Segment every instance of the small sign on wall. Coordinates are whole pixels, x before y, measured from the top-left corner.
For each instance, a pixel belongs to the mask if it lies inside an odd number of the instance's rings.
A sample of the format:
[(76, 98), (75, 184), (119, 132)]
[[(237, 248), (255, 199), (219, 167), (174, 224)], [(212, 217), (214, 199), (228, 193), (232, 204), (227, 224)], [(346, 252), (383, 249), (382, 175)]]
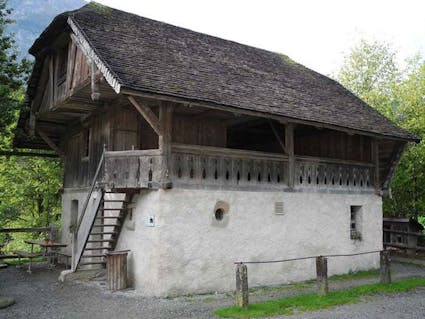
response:
[(155, 216), (153, 215), (149, 215), (145, 217), (145, 223), (144, 223), (146, 227), (154, 227), (155, 225)]

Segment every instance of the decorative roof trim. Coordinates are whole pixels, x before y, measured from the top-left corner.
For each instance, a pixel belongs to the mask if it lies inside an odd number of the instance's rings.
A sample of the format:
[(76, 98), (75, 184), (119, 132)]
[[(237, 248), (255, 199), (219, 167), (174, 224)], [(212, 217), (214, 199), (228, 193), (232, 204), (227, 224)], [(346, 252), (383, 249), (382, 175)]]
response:
[(102, 61), (93, 49), (73, 20), (68, 16), (67, 22), (75, 36), (78, 41), (79, 46), (85, 55), (94, 62), (97, 67), (105, 78), (107, 82), (113, 89), (118, 95), (121, 89), (121, 85), (119, 80), (117, 79), (116, 75), (111, 72), (109, 67)]

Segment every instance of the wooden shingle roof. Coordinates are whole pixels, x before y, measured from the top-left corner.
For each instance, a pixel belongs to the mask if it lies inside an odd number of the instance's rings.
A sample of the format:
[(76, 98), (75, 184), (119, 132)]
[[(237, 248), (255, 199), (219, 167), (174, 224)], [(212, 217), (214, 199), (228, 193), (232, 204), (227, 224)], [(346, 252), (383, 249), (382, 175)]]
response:
[(72, 12), (68, 12), (58, 16), (34, 44), (30, 51), (35, 55), (60, 24), (70, 26), (83, 37), (114, 79), (117, 93), (125, 89), (182, 98), (187, 100), (212, 103), (234, 109), (248, 110), (316, 123), (321, 123), (400, 139), (416, 141), (417, 137), (393, 123), (335, 81), (295, 62), (283, 55), (256, 48), (189, 30), (92, 3)]

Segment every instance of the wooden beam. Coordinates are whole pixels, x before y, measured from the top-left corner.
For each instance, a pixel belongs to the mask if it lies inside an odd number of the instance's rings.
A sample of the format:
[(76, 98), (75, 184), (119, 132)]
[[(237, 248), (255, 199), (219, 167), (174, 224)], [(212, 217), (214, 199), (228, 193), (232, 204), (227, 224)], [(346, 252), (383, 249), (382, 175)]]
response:
[(164, 136), (164, 132), (160, 122), (158, 118), (152, 111), (149, 107), (140, 103), (132, 96), (128, 96), (129, 100), (138, 111), (151, 126), (156, 133), (160, 136)]
[(48, 136), (48, 135), (43, 132), (38, 130), (37, 132), (40, 137), (45, 141), (47, 145), (53, 149), (60, 157), (64, 157), (64, 154), (60, 149)]
[(100, 100), (100, 95), (99, 86), (97, 82), (97, 69), (95, 64), (94, 61), (91, 61), (90, 63), (90, 67), (91, 87), (91, 98), (93, 101), (97, 101)]
[(36, 118), (36, 114), (32, 111), (30, 111), (29, 124), (29, 133), (30, 137), (34, 137), (35, 135)]
[(31, 228), (0, 228), (0, 233), (10, 233), (27, 232), (49, 232), (51, 228), (49, 227), (35, 227)]
[(288, 158), (288, 187), (292, 188), (294, 187), (295, 177), (295, 166), (294, 145), (294, 124), (290, 123), (287, 123), (285, 127), (285, 148), (287, 152)]
[(47, 153), (29, 152), (25, 151), (25, 152), (14, 150), (0, 150), (0, 156), (17, 156), (36, 157), (37, 157), (57, 158), (59, 154), (51, 153)]
[(67, 68), (66, 83), (66, 87), (67, 95), (69, 95), (69, 91), (73, 89), (72, 85), (74, 72), (75, 62), (76, 51), (77, 47), (74, 39), (71, 35), (69, 46), (68, 55)]
[(54, 64), (53, 53), (49, 58), (49, 100), (49, 108), (52, 109), (54, 105), (54, 89), (55, 85), (54, 80)]
[(377, 139), (372, 139), (372, 144), (371, 142), (372, 150), (372, 157), (374, 165), (374, 182), (375, 190), (376, 194), (380, 195), (381, 193), (380, 173), (379, 153), (379, 143)]
[(274, 126), (273, 122), (270, 120), (268, 121), (273, 132), (278, 142), (283, 150), (285, 154), (288, 154), (288, 152), (283, 141), (282, 140), (281, 136), (278, 133), (275, 127)]

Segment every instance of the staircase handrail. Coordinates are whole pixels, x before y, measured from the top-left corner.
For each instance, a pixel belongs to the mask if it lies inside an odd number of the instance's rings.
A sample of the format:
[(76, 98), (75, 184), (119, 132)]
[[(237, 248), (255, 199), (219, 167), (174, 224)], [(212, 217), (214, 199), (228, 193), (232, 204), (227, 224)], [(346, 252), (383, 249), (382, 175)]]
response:
[(95, 188), (97, 181), (101, 168), (104, 163), (105, 155), (105, 148), (103, 151), (100, 159), (94, 176), (92, 182), (90, 190), (85, 200), (81, 214), (78, 220), (78, 222), (76, 226), (76, 233), (77, 231), (77, 234), (81, 224), (88, 206), (91, 196)]

